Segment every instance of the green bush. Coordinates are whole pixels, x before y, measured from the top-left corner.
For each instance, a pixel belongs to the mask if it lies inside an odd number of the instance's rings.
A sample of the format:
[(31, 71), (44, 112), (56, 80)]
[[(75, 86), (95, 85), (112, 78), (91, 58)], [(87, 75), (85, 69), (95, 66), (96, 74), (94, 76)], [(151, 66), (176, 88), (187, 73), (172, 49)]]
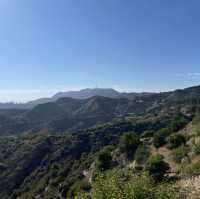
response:
[(184, 159), (183, 158), (187, 157), (188, 149), (186, 147), (182, 146), (181, 146), (173, 150), (172, 151), (172, 156), (173, 160), (177, 163), (182, 163), (180, 162)]
[(120, 140), (119, 147), (121, 151), (121, 152), (125, 152), (129, 158), (133, 158), (133, 156), (140, 143), (140, 140), (137, 134), (129, 132), (131, 133), (127, 133), (121, 136)]
[(168, 164), (164, 161), (164, 157), (161, 155), (154, 155), (156, 156), (151, 156), (147, 162), (146, 166), (146, 170), (155, 182), (159, 182), (163, 180), (164, 176), (166, 173), (170, 168)]
[(168, 148), (170, 149), (174, 149), (182, 145), (185, 145), (186, 141), (185, 137), (183, 135), (179, 134), (174, 134), (176, 135), (171, 135), (168, 140)]
[(199, 125), (200, 121), (200, 111), (198, 111), (195, 115), (195, 116), (192, 122), (193, 125)]
[(166, 140), (167, 136), (171, 135), (170, 134), (170, 130), (166, 128), (164, 128), (160, 130), (155, 133), (153, 137), (153, 143), (156, 148), (158, 148), (166, 144)]
[(97, 158), (96, 165), (97, 169), (101, 170), (102, 171), (109, 169), (111, 165), (112, 159), (111, 152), (108, 150), (104, 150), (100, 152)]
[(68, 198), (73, 198), (77, 196), (78, 195), (80, 194), (78, 193), (87, 192), (91, 189), (91, 187), (88, 181), (84, 179), (85, 180), (81, 180), (74, 183), (68, 192)]
[(158, 148), (166, 144), (165, 136), (164, 136), (160, 134), (158, 134), (156, 133), (153, 138), (153, 143), (156, 148)]
[(175, 132), (179, 130), (185, 126), (188, 122), (188, 119), (184, 118), (186, 117), (180, 113), (181, 114), (179, 114), (174, 118), (169, 127), (173, 133), (174, 132)]
[(144, 132), (141, 136), (141, 138), (148, 138), (153, 137), (154, 133), (154, 131), (152, 131), (148, 130)]
[(137, 163), (141, 164), (146, 163), (144, 162), (148, 159), (149, 155), (149, 151), (148, 148), (144, 145), (140, 145), (136, 151), (135, 155), (135, 159)]

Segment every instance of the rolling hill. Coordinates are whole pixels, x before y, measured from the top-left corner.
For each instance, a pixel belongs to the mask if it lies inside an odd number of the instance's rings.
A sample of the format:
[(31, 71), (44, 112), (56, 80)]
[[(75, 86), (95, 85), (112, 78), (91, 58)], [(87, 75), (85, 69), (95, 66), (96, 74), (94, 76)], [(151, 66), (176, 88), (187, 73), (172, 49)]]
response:
[(172, 92), (168, 92), (135, 96), (134, 99), (120, 98), (111, 98), (100, 96), (96, 96), (84, 99), (60, 98), (55, 101), (37, 105), (31, 109), (2, 109), (0, 112), (0, 135), (10, 135), (22, 133), (47, 131), (53, 133), (62, 133), (66, 131), (75, 131), (87, 128), (117, 119), (123, 118), (146, 117), (153, 118), (155, 117), (173, 113), (179, 111), (185, 114), (191, 114), (192, 110), (198, 108), (200, 104), (200, 87), (195, 87), (189, 88), (182, 90), (177, 90)]
[(110, 98), (122, 98), (133, 99), (136, 97), (143, 96), (147, 96), (152, 94), (150, 93), (121, 93), (113, 89), (96, 88), (94, 89), (85, 89), (78, 91), (60, 92), (56, 94), (50, 98), (42, 98), (38, 99), (25, 103), (0, 103), (0, 109), (31, 109), (40, 104), (42, 104), (56, 101), (60, 98), (65, 98), (82, 99), (86, 99), (91, 98), (97, 96), (105, 97)]

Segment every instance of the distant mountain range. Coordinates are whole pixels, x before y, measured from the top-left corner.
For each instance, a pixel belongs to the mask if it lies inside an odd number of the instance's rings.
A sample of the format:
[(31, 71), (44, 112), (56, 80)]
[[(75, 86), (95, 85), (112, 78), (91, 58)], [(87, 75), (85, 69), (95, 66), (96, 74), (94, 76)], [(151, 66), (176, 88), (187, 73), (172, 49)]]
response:
[[(123, 118), (147, 118), (151, 119), (155, 117), (161, 117), (165, 115), (168, 116), (176, 112), (181, 112), (184, 114), (189, 115), (194, 112), (195, 109), (200, 107), (200, 86), (193, 87), (182, 90), (178, 90), (170, 92), (156, 93), (143, 93), (139, 94), (131, 93), (129, 94), (119, 93), (111, 89), (88, 89), (77, 92), (69, 92), (57, 94), (50, 99), (33, 101), (23, 105), (21, 103), (18, 107), (8, 106), (0, 109), (0, 135), (8, 135), (32, 132), (50, 132), (61, 133), (67, 131), (76, 131), (80, 129), (90, 128), (95, 125), (113, 121), (113, 120)], [(74, 98), (65, 97), (70, 95)], [(101, 95), (107, 95), (106, 97)]]
[(42, 98), (25, 103), (0, 103), (0, 109), (29, 109), (33, 108), (38, 105), (50, 102), (54, 102), (60, 98), (65, 98), (82, 99), (86, 99), (91, 98), (95, 96), (98, 96), (112, 98), (116, 99), (117, 98), (121, 98), (134, 99), (135, 97), (142, 96), (147, 96), (153, 94), (151, 93), (122, 93), (110, 88), (97, 88), (93, 89), (85, 89), (78, 91), (60, 92), (56, 94), (50, 98)]

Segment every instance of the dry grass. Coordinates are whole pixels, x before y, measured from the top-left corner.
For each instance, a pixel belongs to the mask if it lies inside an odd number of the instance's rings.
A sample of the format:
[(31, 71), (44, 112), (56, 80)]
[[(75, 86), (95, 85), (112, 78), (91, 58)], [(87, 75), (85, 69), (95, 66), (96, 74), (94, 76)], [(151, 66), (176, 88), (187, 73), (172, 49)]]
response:
[(184, 198), (189, 199), (200, 199), (200, 176), (196, 177), (193, 177), (189, 179), (183, 180), (181, 180), (178, 184), (183, 188), (183, 192), (185, 196)]

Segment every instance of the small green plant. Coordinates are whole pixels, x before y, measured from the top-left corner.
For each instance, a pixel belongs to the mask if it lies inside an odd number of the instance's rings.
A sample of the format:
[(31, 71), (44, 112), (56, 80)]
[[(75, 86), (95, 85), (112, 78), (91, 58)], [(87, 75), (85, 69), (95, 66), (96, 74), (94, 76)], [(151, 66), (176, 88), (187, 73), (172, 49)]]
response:
[(154, 155), (156, 156), (151, 156), (147, 162), (146, 166), (146, 170), (155, 182), (161, 182), (163, 179), (166, 173), (170, 168), (168, 164), (164, 161), (164, 157), (161, 155)]

